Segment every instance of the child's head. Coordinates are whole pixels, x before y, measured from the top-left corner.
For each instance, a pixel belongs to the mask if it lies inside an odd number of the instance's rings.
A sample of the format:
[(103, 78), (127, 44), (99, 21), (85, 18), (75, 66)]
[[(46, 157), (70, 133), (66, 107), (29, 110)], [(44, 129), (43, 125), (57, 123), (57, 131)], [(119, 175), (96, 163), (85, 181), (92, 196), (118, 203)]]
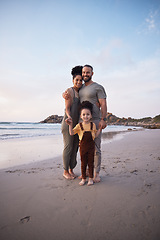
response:
[(80, 106), (80, 115), (81, 119), (85, 122), (89, 122), (91, 119), (92, 118), (92, 114), (93, 104), (88, 101), (83, 101)]

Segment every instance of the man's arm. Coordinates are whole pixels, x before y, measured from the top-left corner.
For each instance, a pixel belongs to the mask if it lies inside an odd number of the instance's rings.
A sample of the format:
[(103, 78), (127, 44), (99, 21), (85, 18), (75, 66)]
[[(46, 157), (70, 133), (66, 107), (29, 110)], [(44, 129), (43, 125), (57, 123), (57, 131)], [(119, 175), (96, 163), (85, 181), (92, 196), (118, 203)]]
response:
[(70, 93), (69, 93), (67, 89), (66, 91), (62, 93), (62, 97), (66, 100), (69, 100), (71, 97)]
[(106, 99), (99, 99), (100, 106), (101, 110), (101, 120), (99, 124), (99, 128), (103, 128), (102, 129), (106, 128), (107, 125), (105, 120), (104, 119), (106, 118), (107, 112), (107, 104)]

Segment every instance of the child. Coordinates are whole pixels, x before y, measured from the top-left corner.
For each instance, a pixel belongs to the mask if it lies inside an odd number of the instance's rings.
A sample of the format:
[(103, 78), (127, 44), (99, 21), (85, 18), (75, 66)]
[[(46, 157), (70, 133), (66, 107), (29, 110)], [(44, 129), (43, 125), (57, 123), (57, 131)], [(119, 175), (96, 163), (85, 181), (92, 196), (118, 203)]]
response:
[(100, 129), (96, 130), (96, 126), (91, 120), (92, 116), (92, 112), (93, 104), (88, 101), (84, 101), (80, 106), (80, 116), (82, 120), (82, 122), (77, 124), (73, 129), (72, 124), (72, 120), (68, 118), (68, 121), (66, 121), (69, 125), (69, 131), (70, 135), (73, 135), (78, 134), (80, 142), (79, 146), (80, 146), (81, 165), (82, 179), (80, 183), (79, 182), (80, 185), (84, 185), (86, 181), (86, 168), (88, 164), (89, 173), (89, 177), (88, 186), (93, 185), (93, 178), (94, 160), (95, 146), (94, 139), (99, 135), (102, 130), (103, 129)]

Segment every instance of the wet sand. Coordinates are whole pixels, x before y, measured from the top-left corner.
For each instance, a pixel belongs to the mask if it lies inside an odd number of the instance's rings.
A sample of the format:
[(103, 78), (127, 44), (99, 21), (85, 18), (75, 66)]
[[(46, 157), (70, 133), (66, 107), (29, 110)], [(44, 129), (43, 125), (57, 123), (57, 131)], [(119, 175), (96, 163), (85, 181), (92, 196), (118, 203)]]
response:
[[(85, 239), (99, 240), (103, 239), (114, 240), (122, 240), (126, 239), (135, 240), (160, 240), (160, 143), (160, 130), (145, 130), (143, 131), (133, 131), (116, 140), (102, 145), (102, 149), (101, 182), (90, 186), (79, 186), (79, 179), (68, 181), (62, 177), (63, 169), (61, 156), (43, 161), (36, 162), (29, 164), (0, 170), (0, 240), (28, 240), (43, 239), (51, 240), (56, 239), (60, 240)], [(80, 175), (80, 160), (78, 154), (78, 164), (75, 170), (76, 175)]]

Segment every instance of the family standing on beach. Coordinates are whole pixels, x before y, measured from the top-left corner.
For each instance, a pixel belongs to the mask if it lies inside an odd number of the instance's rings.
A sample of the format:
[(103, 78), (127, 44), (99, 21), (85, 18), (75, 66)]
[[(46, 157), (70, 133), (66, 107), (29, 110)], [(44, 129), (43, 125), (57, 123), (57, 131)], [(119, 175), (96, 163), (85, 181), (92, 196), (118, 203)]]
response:
[[(73, 87), (67, 89), (63, 95), (65, 99), (65, 114), (62, 123), (62, 130), (64, 146), (63, 155), (63, 161), (64, 171), (63, 175), (65, 178), (70, 180), (76, 177), (73, 170), (77, 163), (76, 159), (77, 155), (78, 147), (80, 147), (81, 166), (81, 172), (82, 174), (80, 178), (82, 178), (80, 185), (84, 185), (86, 182), (86, 169), (88, 165), (89, 178), (88, 185), (93, 185), (94, 182), (100, 182), (100, 177), (99, 175), (101, 163), (101, 132), (106, 126), (106, 117), (107, 111), (106, 94), (104, 88), (99, 84), (92, 81), (93, 71), (93, 67), (89, 65), (82, 66), (77, 66), (73, 68), (71, 73), (73, 77)], [(84, 84), (81, 82), (84, 81)]]

